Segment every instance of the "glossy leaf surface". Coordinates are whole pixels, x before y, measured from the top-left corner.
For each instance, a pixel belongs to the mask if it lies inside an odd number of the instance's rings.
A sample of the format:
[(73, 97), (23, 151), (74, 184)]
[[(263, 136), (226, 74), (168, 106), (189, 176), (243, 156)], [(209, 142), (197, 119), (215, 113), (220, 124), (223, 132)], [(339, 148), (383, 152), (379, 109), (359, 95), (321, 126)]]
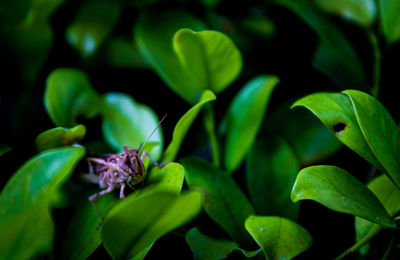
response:
[(57, 127), (46, 131), (42, 133), (37, 137), (35, 141), (37, 150), (39, 151), (43, 151), (48, 149), (60, 147), (70, 145), (77, 143), (85, 136), (86, 132), (86, 127), (83, 125), (77, 125), (77, 126), (70, 128)]

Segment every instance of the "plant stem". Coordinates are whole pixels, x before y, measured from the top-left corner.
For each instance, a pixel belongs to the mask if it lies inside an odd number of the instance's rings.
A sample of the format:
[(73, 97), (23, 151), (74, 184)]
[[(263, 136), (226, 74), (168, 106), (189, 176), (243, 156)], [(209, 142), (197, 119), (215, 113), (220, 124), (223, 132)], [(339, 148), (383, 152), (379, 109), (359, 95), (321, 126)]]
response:
[(335, 260), (339, 260), (342, 259), (352, 253), (357, 251), (367, 243), (376, 235), (382, 230), (382, 226), (378, 225), (374, 226), (373, 226), (370, 231), (352, 246), (342, 253), (342, 254), (335, 258)]
[(212, 156), (214, 163), (217, 167), (220, 167), (220, 158), (219, 145), (216, 134), (215, 129), (215, 121), (213, 108), (211, 104), (206, 104), (205, 107), (204, 120), (204, 124), (206, 132), (207, 132), (210, 143), (211, 144)]
[(390, 242), (386, 251), (382, 259), (383, 260), (389, 259), (387, 258), (389, 257), (393, 247), (395, 240), (395, 236), (393, 233), (390, 241)]
[(380, 82), (381, 62), (381, 54), (378, 40), (375, 34), (375, 33), (370, 30), (368, 32), (368, 36), (372, 45), (373, 49), (374, 58), (373, 75), (373, 85), (371, 90), (371, 94), (376, 98), (378, 97), (380, 86)]

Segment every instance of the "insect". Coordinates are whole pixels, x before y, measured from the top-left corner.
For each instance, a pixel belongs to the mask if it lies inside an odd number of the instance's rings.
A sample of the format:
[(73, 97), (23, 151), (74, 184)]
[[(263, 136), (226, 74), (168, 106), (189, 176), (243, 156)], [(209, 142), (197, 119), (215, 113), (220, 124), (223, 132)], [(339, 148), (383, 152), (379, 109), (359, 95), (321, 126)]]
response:
[(103, 223), (104, 218), (94, 202), (95, 199), (111, 192), (117, 188), (120, 188), (120, 199), (124, 199), (125, 197), (124, 191), (127, 185), (133, 188), (133, 186), (143, 181), (145, 177), (145, 168), (143, 162), (146, 156), (158, 167), (162, 167), (168, 163), (159, 164), (145, 151), (140, 155), (143, 148), (160, 125), (167, 115), (165, 115), (160, 121), (148, 138), (140, 147), (139, 149), (129, 149), (127, 145), (122, 146), (124, 151), (120, 154), (111, 154), (99, 155), (87, 158), (89, 166), (89, 173), (84, 176), (87, 180), (98, 184), (103, 190), (89, 197), (89, 201), (98, 213), (101, 219), (98, 227)]

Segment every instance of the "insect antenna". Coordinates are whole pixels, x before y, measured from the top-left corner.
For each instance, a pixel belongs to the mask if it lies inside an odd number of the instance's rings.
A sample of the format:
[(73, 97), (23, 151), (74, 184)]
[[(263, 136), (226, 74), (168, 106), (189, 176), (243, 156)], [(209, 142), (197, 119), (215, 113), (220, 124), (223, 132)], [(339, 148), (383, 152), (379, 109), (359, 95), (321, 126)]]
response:
[(164, 117), (163, 117), (155, 128), (150, 135), (146, 140), (140, 147), (138, 154), (140, 155), (141, 152), (144, 146), (149, 140), (155, 132), (159, 127), (165, 118), (166, 118), (167, 114), (166, 113)]

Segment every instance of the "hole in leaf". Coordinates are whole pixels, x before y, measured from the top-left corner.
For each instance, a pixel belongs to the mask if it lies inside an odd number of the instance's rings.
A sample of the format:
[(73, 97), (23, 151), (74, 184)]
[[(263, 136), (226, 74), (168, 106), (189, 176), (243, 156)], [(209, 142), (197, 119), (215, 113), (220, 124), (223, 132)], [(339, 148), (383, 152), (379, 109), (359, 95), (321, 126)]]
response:
[(344, 123), (338, 122), (340, 123), (335, 124), (333, 127), (333, 129), (337, 135), (338, 134), (341, 133), (346, 127), (347, 125)]

